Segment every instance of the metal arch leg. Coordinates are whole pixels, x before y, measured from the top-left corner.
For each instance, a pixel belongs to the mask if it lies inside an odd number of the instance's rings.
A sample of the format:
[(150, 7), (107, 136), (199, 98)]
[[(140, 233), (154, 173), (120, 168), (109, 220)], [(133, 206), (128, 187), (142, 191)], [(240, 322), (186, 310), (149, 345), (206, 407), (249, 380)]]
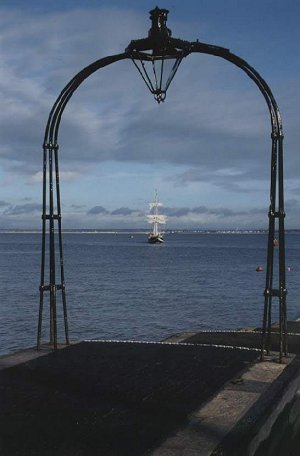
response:
[(53, 148), (50, 148), (49, 151), (49, 223), (50, 227), (49, 232), (49, 242), (50, 252), (49, 256), (50, 286), (50, 343), (56, 350), (57, 346), (57, 333), (56, 310), (56, 282), (55, 259), (55, 254), (54, 213), (53, 188)]
[[(62, 290), (62, 299), (66, 344), (69, 344), (67, 312), (64, 277), (62, 249), (61, 216), (59, 185), (58, 156), (57, 151), (58, 147), (50, 143), (44, 145), (43, 187), (43, 208), (42, 219), (43, 223), (42, 244), (41, 276), (40, 289), (40, 298), (37, 339), (37, 349), (41, 348), (41, 339), (44, 299), (44, 293), (49, 292), (50, 303), (49, 310), (49, 343), (56, 351), (58, 344), (57, 321), (57, 290)], [(61, 279), (61, 284), (56, 284), (56, 264), (57, 260), (56, 255), (55, 238), (55, 220), (58, 221), (59, 252)], [(49, 258), (47, 258), (47, 267), (49, 264), (49, 284), (45, 285), (45, 281), (46, 263), (46, 226), (47, 220), (49, 223), (49, 242), (47, 246), (49, 253)], [(48, 213), (47, 212), (47, 192), (49, 200)], [(55, 201), (57, 205), (57, 213), (55, 213)], [(47, 171), (47, 161), (50, 165)], [(56, 190), (56, 200), (54, 196)]]
[(55, 161), (55, 166), (56, 186), (57, 208), (58, 233), (59, 243), (60, 266), (61, 288), (62, 295), (63, 313), (64, 320), (65, 338), (66, 344), (69, 345), (69, 334), (68, 323), (67, 308), (65, 288), (64, 268), (63, 255), (62, 233), (61, 216), (60, 190), (59, 172), (58, 157), (58, 146), (57, 144), (54, 151)]
[(283, 302), (283, 350), (284, 356), (288, 357), (288, 339), (287, 320), (287, 311), (286, 298), (284, 295)]
[(43, 307), (43, 292), (44, 291), (40, 290), (40, 299), (39, 310), (38, 323), (37, 342), (37, 350), (40, 350), (41, 344), (42, 323)]
[(274, 259), (274, 247), (275, 227), (276, 205), (276, 188), (277, 166), (277, 135), (273, 134), (271, 135), (272, 141), (271, 164), (270, 202), (269, 211), (268, 215), (269, 217), (268, 243), (266, 277), (266, 282), (264, 294), (265, 298), (264, 303), (264, 307), (262, 331), (261, 360), (264, 360), (264, 355), (266, 350), (268, 355), (270, 354), (271, 346), (271, 336), (272, 314), (273, 279)]
[(39, 350), (41, 345), (42, 322), (43, 312), (44, 291), (45, 269), (45, 258), (46, 236), (46, 192), (47, 186), (46, 188), (47, 180), (47, 151), (44, 146), (43, 153), (43, 193), (42, 202), (43, 200), (42, 207), (42, 242), (41, 265), (40, 288), (40, 294), (39, 315), (38, 320), (37, 343), (37, 350)]
[[(271, 178), (271, 189), (270, 196), (271, 201), (269, 215), (269, 226), (268, 253), (264, 313), (263, 318), (262, 338), (261, 359), (264, 360), (264, 354), (266, 347), (269, 354), (271, 347), (271, 316), (272, 296), (278, 297), (279, 303), (279, 362), (282, 362), (283, 356), (287, 356), (288, 352), (287, 314), (286, 297), (287, 292), (286, 288), (285, 265), (285, 245), (284, 222), (285, 215), (284, 208), (283, 181), (283, 137), (282, 133), (272, 134), (272, 155)], [(275, 228), (275, 220), (278, 219), (279, 242), (279, 253), (278, 257), (279, 263), (278, 289), (274, 289), (273, 284), (274, 242)], [(276, 211), (275, 199), (276, 197), (276, 180), (278, 177), (278, 211)], [(276, 159), (278, 159), (278, 168), (277, 170)], [(267, 334), (267, 345), (266, 342), (266, 332)]]
[(280, 317), (280, 345), (281, 359), (284, 354), (286, 356), (288, 352), (287, 329), (287, 317), (286, 294), (287, 294), (286, 285), (285, 258), (285, 236), (284, 221), (285, 219), (284, 202), (283, 168), (283, 136), (282, 133), (279, 137), (278, 158), (278, 177), (279, 185), (278, 189), (279, 205), (278, 218), (279, 216), (279, 285)]

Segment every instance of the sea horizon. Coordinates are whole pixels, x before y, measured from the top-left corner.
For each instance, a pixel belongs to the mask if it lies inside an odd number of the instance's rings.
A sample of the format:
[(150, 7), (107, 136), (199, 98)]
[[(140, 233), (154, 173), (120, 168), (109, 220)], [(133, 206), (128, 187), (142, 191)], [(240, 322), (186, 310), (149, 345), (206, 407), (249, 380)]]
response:
[[(254, 228), (246, 228), (242, 229), (236, 228), (214, 228), (210, 229), (186, 228), (163, 229), (164, 234), (196, 234), (260, 234), (264, 234), (268, 233), (268, 229)], [(95, 233), (104, 234), (147, 234), (150, 229), (140, 228), (63, 228), (61, 233), (84, 233), (91, 234)], [(42, 228), (0, 228), (0, 234), (11, 233), (16, 234), (20, 233), (21, 234), (37, 234), (42, 232)], [(300, 233), (300, 228), (292, 228), (290, 229), (285, 229), (285, 233)], [(46, 231), (49, 232), (48, 228)], [(277, 230), (275, 230), (276, 234)]]

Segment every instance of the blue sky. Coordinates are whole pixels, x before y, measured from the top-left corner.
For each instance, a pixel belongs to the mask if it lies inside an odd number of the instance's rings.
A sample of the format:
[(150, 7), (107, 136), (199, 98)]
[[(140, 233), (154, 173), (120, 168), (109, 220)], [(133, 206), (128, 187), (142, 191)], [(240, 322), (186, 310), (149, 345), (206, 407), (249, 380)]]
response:
[[(168, 218), (167, 228), (266, 228), (269, 191), (270, 157), (270, 119), (264, 100), (253, 83), (236, 67), (216, 57), (196, 54), (188, 57), (182, 63), (169, 89), (165, 103), (157, 105), (130, 61), (119, 62), (97, 72), (77, 90), (64, 113), (59, 137), (63, 226), (70, 228), (146, 228), (145, 214), (156, 187)], [(156, 6), (153, 2), (136, 0), (126, 1), (117, 0), (27, 1), (2, 0), (0, 7), (1, 34), (0, 47), (1, 56), (0, 79), (1, 115), (0, 178), (0, 228), (36, 228), (40, 227), (42, 142), (48, 114), (59, 92), (78, 71), (99, 58), (122, 52), (132, 39), (145, 37), (150, 27), (149, 10)], [(300, 102), (300, 33), (299, 29), (300, 3), (296, 1), (242, 0), (165, 1), (157, 6), (169, 9), (168, 25), (174, 36), (192, 41), (197, 40), (225, 47), (246, 60), (266, 79), (274, 94), (282, 114), (285, 138), (286, 227), (300, 229), (299, 134)]]

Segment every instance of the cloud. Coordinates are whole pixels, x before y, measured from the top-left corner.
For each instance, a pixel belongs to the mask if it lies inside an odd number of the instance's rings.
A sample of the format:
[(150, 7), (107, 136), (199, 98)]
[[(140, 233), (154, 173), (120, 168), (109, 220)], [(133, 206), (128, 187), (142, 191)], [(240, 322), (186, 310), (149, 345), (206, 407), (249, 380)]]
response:
[(290, 199), (286, 199), (285, 204), (285, 208), (287, 211), (298, 210), (299, 210), (300, 206), (299, 200), (298, 200), (294, 198), (288, 198)]
[(107, 214), (109, 213), (104, 207), (100, 206), (96, 206), (92, 207), (92, 208), (88, 210), (87, 214), (92, 215)]
[[(220, 59), (215, 59), (213, 66), (207, 56), (190, 56), (182, 66), (171, 86), (166, 103), (160, 107), (156, 105), (130, 61), (119, 62), (105, 68), (89, 78), (72, 98), (64, 114), (60, 138), (60, 158), (67, 162), (100, 162), (106, 160), (146, 163), (161, 162), (199, 166), (204, 165), (211, 169), (221, 165), (239, 168), (243, 162), (250, 161), (254, 173), (260, 176), (261, 160), (269, 135), (268, 115), (262, 98), (255, 87), (243, 78)], [(44, 16), (3, 12), (3, 69), (0, 81), (2, 109), (0, 115), (2, 145), (0, 156), (10, 160), (15, 159), (23, 162), (23, 173), (30, 166), (35, 169), (34, 182), (39, 181), (40, 153), (43, 134), (48, 114), (56, 97), (65, 84), (83, 67), (102, 56), (121, 52), (132, 38), (145, 35), (148, 25), (147, 18), (137, 12), (114, 8), (100, 8), (93, 10), (76, 10), (57, 13), (49, 13)], [(219, 87), (221, 80), (217, 70), (232, 81), (226, 89)], [(110, 21), (118, 25), (111, 35)], [(49, 23), (54, 24), (50, 31)], [(77, 176), (69, 174), (70, 179)]]
[(207, 166), (201, 166), (188, 169), (183, 172), (169, 177), (170, 180), (174, 182), (175, 186), (186, 186), (193, 183), (203, 183), (208, 182), (218, 187), (227, 191), (240, 193), (261, 192), (264, 187), (264, 182), (269, 178), (269, 168), (267, 163), (265, 168), (257, 172), (256, 167), (251, 165), (248, 169), (243, 166), (242, 168), (221, 168), (217, 166), (213, 169)]
[[(82, 68), (103, 56), (120, 52), (128, 43), (131, 30), (139, 27), (140, 21), (136, 21), (136, 14), (113, 8), (100, 8), (94, 11), (76, 10), (57, 13), (49, 12), (45, 15), (20, 13), (16, 10), (1, 9), (2, 31), (1, 35), (2, 49), (1, 55), (0, 96), (1, 101), (0, 126), (2, 141), (0, 157), (21, 160), (24, 164), (24, 173), (29, 163), (34, 164), (36, 169), (40, 167), (40, 150), (47, 118), (53, 103), (64, 85)], [(101, 116), (99, 121), (95, 107), (95, 93), (107, 107), (107, 98), (113, 100), (112, 94), (122, 94), (122, 90), (114, 83), (118, 76), (114, 70), (105, 85), (100, 79), (91, 78), (91, 82), (83, 92), (85, 100), (78, 96), (77, 101), (70, 103), (69, 113), (64, 120), (65, 136), (71, 134), (71, 147), (76, 144), (75, 153), (67, 148), (64, 158), (76, 160), (86, 159), (82, 153), (82, 146), (87, 150), (91, 144), (90, 134), (93, 138), (92, 143), (93, 154), (90, 159), (97, 159), (96, 149), (99, 136), (109, 145), (112, 128), (112, 119), (108, 116)], [(111, 22), (118, 24), (114, 31), (113, 38), (109, 31)], [(48, 24), (52, 24), (51, 31)], [(118, 103), (117, 99), (111, 103)]]
[(192, 209), (192, 212), (196, 214), (204, 214), (208, 212), (208, 208), (204, 206), (198, 206), (200, 207), (196, 207)]
[(300, 187), (298, 187), (290, 189), (290, 193), (297, 195), (300, 195)]
[[(189, 215), (212, 215), (216, 216), (220, 218), (226, 218), (234, 216), (246, 215), (249, 212), (245, 211), (235, 211), (225, 207), (211, 208), (211, 209), (204, 206), (198, 206), (200, 207), (190, 208), (185, 207), (181, 208), (174, 208), (164, 207), (162, 211), (169, 217), (174, 217), (178, 218), (183, 217)], [(251, 209), (254, 211), (256, 209)]]
[[(100, 164), (114, 163), (115, 167), (122, 167), (129, 176), (135, 166), (155, 172), (154, 181), (159, 173), (167, 191), (172, 196), (165, 211), (174, 223), (230, 223), (230, 218), (254, 222), (251, 211), (258, 195), (269, 185), (271, 144), (269, 115), (264, 99), (251, 80), (235, 67), (220, 59), (196, 54), (184, 59), (169, 89), (166, 103), (157, 106), (130, 60), (115, 63), (100, 70), (86, 80), (74, 94), (63, 113), (59, 138), (60, 177), (62, 182), (69, 182), (62, 194), (68, 201), (79, 223), (80, 204), (72, 206), (72, 202), (85, 202), (86, 206), (82, 213), (82, 223), (86, 223), (86, 213), (93, 222), (96, 215), (103, 215), (100, 222), (122, 223), (122, 217), (127, 215), (141, 224), (143, 215), (134, 209), (137, 200), (130, 194), (127, 201), (118, 194), (100, 168)], [(146, 36), (150, 24), (146, 13), (132, 10), (128, 6), (87, 8), (66, 7), (61, 11), (47, 9), (46, 13), (33, 8), (29, 5), (28, 9), (20, 10), (0, 7), (1, 32), (0, 115), (0, 160), (6, 174), (2, 182), (12, 189), (11, 200), (15, 202), (11, 213), (24, 210), (24, 220), (27, 208), (16, 204), (16, 192), (22, 193), (21, 178), (32, 195), (42, 180), (42, 145), (45, 127), (50, 110), (58, 94), (73, 76), (85, 66), (102, 57), (122, 52), (131, 39)], [(300, 192), (297, 182), (300, 166), (298, 120), (300, 114), (299, 91), (299, 75), (294, 67), (288, 81), (282, 68), (276, 73), (277, 62), (268, 60), (267, 77), (280, 95), (285, 131), (285, 180), (295, 179), (291, 193), (296, 197)], [(214, 194), (211, 199), (201, 200), (206, 206), (193, 207), (197, 200), (180, 199), (183, 207), (176, 207), (178, 190), (200, 187), (202, 183), (208, 183)], [(239, 206), (234, 202), (249, 193), (245, 212), (223, 207), (218, 194), (229, 192), (234, 208)], [(184, 21), (180, 19), (172, 26), (175, 36), (190, 36), (195, 28), (187, 17)], [(111, 205), (119, 209), (111, 210), (96, 205), (95, 194), (102, 194), (103, 183), (109, 188)], [(91, 189), (91, 199), (86, 201), (75, 184), (79, 181)], [(92, 173), (95, 180), (95, 189), (83, 180)], [(196, 27), (206, 27), (203, 19)], [(150, 185), (149, 173), (146, 184)], [(18, 185), (13, 182), (17, 175)]]
[(21, 205), (17, 205), (9, 207), (4, 213), (5, 213), (5, 215), (11, 216), (26, 215), (34, 213), (38, 211), (41, 212), (42, 210), (42, 206), (41, 204), (33, 203), (28, 203)]
[(139, 212), (135, 209), (131, 209), (127, 207), (121, 207), (111, 212), (111, 215), (121, 215), (125, 216), (130, 215), (134, 213)]
[[(121, 216), (125, 216), (133, 214), (140, 215), (141, 215), (140, 211), (136, 209), (132, 209), (127, 207), (121, 207), (114, 210), (110, 211), (101, 206), (95, 206), (88, 210), (87, 214), (92, 215), (102, 215)], [(71, 206), (74, 207), (74, 205)]]
[(163, 213), (167, 215), (169, 217), (181, 217), (186, 215), (190, 213), (191, 211), (191, 209), (185, 207), (181, 208), (168, 207), (164, 207), (163, 209)]
[[(253, 207), (243, 210), (234, 210), (225, 206), (211, 207), (206, 206), (186, 207), (177, 207), (162, 207), (161, 212), (167, 216), (167, 223), (164, 229), (178, 229), (182, 228), (191, 229), (215, 229), (222, 228), (234, 229), (238, 227), (241, 229), (250, 229), (267, 228), (268, 224), (267, 207)], [(85, 205), (70, 205), (73, 210), (69, 211), (66, 207), (63, 216), (63, 224), (64, 228), (86, 228), (87, 225), (93, 227), (96, 220), (98, 227), (104, 228), (128, 228), (147, 229), (147, 224), (145, 214), (135, 208), (123, 207), (113, 210), (109, 210), (99, 205), (91, 208), (86, 212), (83, 211)], [(36, 214), (42, 212), (41, 204), (31, 203), (20, 205), (8, 206), (0, 218), (0, 224), (5, 226), (14, 228), (19, 226), (19, 221), (22, 220), (22, 227), (30, 227), (37, 226), (40, 219)], [(296, 227), (300, 216), (300, 204), (298, 200), (292, 199), (286, 200), (286, 209), (291, 227)], [(85, 218), (81, 216), (85, 214)]]
[(1, 200), (0, 203), (0, 207), (3, 207), (10, 206), (10, 204), (6, 202)]
[(83, 204), (72, 204), (71, 207), (75, 209), (82, 209), (87, 206)]
[[(190, 218), (194, 223), (197, 219), (201, 220), (210, 219), (213, 217), (216, 219), (230, 219), (234, 217), (248, 216), (258, 214), (267, 214), (267, 208), (252, 208), (248, 210), (235, 210), (225, 207), (217, 207), (211, 208), (204, 206), (192, 207), (194, 208), (184, 207), (162, 207), (161, 212), (168, 217), (168, 222), (172, 219), (177, 220)], [(122, 221), (122, 217), (134, 214), (135, 218), (139, 218), (141, 220), (145, 220), (145, 214), (138, 210), (126, 207), (123, 207), (110, 211), (101, 206), (95, 206), (88, 210), (87, 214), (92, 215), (104, 215), (107, 217), (121, 216), (120, 220)], [(288, 200), (288, 206), (295, 204), (294, 200)]]
[(248, 213), (248, 211), (234, 211), (228, 208), (221, 207), (219, 208), (212, 209), (208, 211), (209, 213), (218, 216), (216, 217), (226, 218), (234, 216), (247, 215)]

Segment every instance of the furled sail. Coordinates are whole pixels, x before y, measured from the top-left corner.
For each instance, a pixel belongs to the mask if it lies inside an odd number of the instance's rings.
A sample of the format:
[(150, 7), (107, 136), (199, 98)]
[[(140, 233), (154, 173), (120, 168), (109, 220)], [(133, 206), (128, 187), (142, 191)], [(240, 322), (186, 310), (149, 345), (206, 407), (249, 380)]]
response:
[(147, 219), (148, 223), (152, 224), (152, 231), (153, 232), (149, 233), (148, 240), (148, 242), (153, 243), (160, 243), (164, 242), (163, 238), (163, 234), (159, 229), (159, 225), (164, 224), (166, 223), (167, 217), (164, 215), (158, 213), (158, 207), (163, 206), (161, 205), (163, 204), (158, 201), (158, 196), (157, 191), (156, 189), (155, 194), (154, 201), (149, 204), (150, 208), (150, 213), (151, 214), (147, 215)]
[(160, 224), (164, 224), (166, 223), (167, 217), (164, 215), (159, 215), (149, 214), (151, 215), (147, 215), (148, 223), (152, 223), (151, 224), (155, 222)]

